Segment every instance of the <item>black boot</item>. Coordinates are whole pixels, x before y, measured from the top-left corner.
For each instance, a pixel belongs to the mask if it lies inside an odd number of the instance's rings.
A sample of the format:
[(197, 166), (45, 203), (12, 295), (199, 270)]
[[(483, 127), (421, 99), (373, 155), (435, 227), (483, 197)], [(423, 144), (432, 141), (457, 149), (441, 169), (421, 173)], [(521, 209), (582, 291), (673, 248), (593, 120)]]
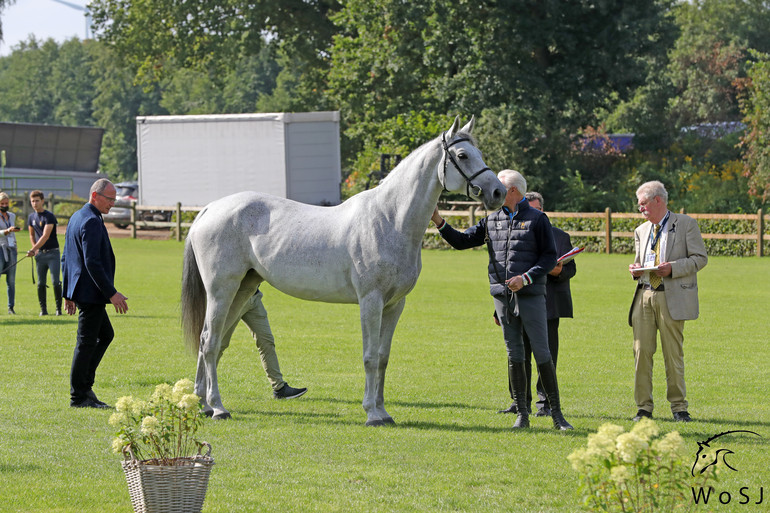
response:
[(551, 359), (547, 363), (537, 365), (541, 381), (549, 402), (554, 428), (561, 430), (569, 430), (574, 429), (566, 420), (561, 412), (560, 401), (557, 379), (555, 369)]
[(530, 428), (529, 418), (529, 414), (527, 406), (526, 381), (526, 372), (524, 362), (516, 362), (509, 359), (508, 371), (509, 369), (509, 379), (513, 394), (514, 401), (517, 409), (517, 417), (513, 426), (514, 429), (525, 428)]
[(55, 299), (56, 311), (57, 317), (62, 315), (61, 307), (62, 303), (62, 287), (61, 283), (55, 283), (53, 286)]
[(40, 316), (48, 315), (47, 308), (47, 293), (45, 285), (38, 285), (37, 290), (40, 307)]
[(512, 385), (511, 384), (510, 373), (509, 371), (508, 379), (509, 393), (512, 400), (514, 400), (508, 408), (499, 410), (497, 413), (501, 413), (503, 414), (510, 413), (517, 414), (517, 407), (515, 401)]

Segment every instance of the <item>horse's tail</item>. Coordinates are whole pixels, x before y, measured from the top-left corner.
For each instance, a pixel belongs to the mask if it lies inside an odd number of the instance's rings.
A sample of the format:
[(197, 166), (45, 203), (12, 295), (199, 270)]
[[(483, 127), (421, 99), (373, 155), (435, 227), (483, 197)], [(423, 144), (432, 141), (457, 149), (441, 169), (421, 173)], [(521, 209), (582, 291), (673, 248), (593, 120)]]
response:
[(206, 307), (206, 291), (198, 267), (194, 251), (189, 236), (185, 244), (183, 267), (181, 303), (181, 319), (184, 339), (189, 349), (197, 355), (199, 348), (200, 338), (204, 323)]

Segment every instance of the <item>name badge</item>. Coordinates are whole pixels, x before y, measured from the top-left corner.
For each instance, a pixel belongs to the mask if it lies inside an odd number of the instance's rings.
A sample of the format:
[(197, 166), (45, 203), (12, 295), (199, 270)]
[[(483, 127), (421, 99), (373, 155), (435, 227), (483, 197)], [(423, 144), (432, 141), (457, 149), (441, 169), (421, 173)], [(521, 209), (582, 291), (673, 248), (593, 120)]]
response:
[(651, 252), (646, 254), (643, 267), (652, 267), (656, 264), (654, 264), (655, 258), (655, 253)]

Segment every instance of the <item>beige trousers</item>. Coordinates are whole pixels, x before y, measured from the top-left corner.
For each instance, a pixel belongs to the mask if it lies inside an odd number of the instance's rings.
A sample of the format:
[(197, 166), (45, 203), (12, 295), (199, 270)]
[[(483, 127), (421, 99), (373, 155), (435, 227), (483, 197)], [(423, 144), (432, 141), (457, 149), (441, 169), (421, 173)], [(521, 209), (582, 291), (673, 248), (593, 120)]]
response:
[(667, 398), (670, 403), (672, 412), (687, 411), (686, 390), (684, 376), (684, 364), (683, 337), (684, 321), (671, 319), (667, 305), (664, 291), (641, 290), (637, 295), (632, 311), (632, 321), (634, 340), (633, 346), (635, 361), (635, 380), (634, 397), (638, 408), (652, 413), (654, 407), (652, 382), (653, 368), (653, 356), (657, 348), (657, 336), (659, 332), (666, 373)]
[(275, 340), (269, 325), (266, 311), (261, 300), (263, 295), (260, 291), (247, 301), (246, 311), (242, 314), (242, 319), (249, 328), (256, 343), (263, 367), (271, 384), (273, 390), (278, 390), (285, 385), (280, 369), (275, 347)]

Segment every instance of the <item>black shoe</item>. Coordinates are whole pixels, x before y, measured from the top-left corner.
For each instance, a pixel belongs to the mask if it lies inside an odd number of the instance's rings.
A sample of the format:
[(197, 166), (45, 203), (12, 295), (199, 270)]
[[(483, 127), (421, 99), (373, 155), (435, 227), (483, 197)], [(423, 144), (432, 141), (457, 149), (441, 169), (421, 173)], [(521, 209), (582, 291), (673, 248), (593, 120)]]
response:
[(62, 314), (62, 313), (61, 309), (57, 309), (55, 315), (57, 316), (61, 316)]
[(41, 311), (39, 314), (39, 316), (47, 316), (48, 314), (48, 312), (46, 311)]
[(273, 391), (274, 398), (279, 399), (289, 399), (301, 397), (303, 395), (307, 392), (307, 388), (301, 388), (297, 389), (286, 384), (278, 390)]
[(639, 409), (635, 417), (633, 417), (631, 421), (638, 422), (643, 418), (652, 418), (652, 413), (642, 409)]
[(674, 421), (679, 422), (690, 422), (694, 420), (692, 419), (687, 411), (683, 411), (681, 412), (675, 412), (673, 413), (673, 417)]
[(537, 417), (544, 417), (551, 416), (551, 412), (550, 407), (546, 406), (541, 407), (543, 408), (539, 408), (535, 415)]
[(98, 403), (94, 401), (90, 398), (86, 398), (85, 400), (75, 403), (71, 403), (70, 406), (74, 408), (88, 408), (105, 409), (109, 409), (110, 407), (103, 403)]
[(92, 391), (94, 390), (89, 390), (86, 395), (88, 399), (92, 400), (95, 403), (104, 407), (109, 408), (113, 408), (97, 398), (96, 394)]
[(14, 311), (13, 307), (9, 307), (8, 310), (8, 314), (11, 315), (15, 315), (15, 311)]
[(505, 414), (509, 413), (516, 414), (517, 412), (517, 407), (515, 403), (512, 403), (508, 408), (499, 410), (498, 411), (497, 413)]

